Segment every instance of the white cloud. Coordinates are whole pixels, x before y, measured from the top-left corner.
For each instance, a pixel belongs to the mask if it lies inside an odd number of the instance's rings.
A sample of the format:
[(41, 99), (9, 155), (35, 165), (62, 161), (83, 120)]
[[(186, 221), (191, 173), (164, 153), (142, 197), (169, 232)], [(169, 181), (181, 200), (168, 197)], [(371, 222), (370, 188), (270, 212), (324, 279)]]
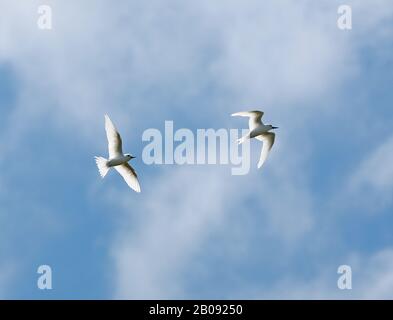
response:
[[(254, 287), (254, 299), (258, 299), (355, 299), (392, 299), (393, 295), (393, 251), (390, 247), (368, 255), (364, 255), (353, 253), (346, 259), (340, 261), (335, 265), (330, 262), (327, 266), (321, 267), (319, 273), (314, 276), (310, 276), (307, 280), (298, 280), (293, 273), (290, 277), (283, 275), (283, 279), (271, 291), (260, 293), (262, 292)], [(352, 272), (352, 290), (340, 290), (337, 285), (337, 281), (341, 274), (337, 274), (337, 267), (342, 264), (350, 265)]]
[(357, 266), (360, 271), (359, 281), (360, 283), (357, 290), (361, 298), (368, 299), (393, 299), (393, 249), (386, 249), (386, 250), (379, 252), (367, 260), (362, 261), (362, 264)]
[[(236, 105), (249, 105), (266, 101), (270, 104), (280, 101), (285, 106), (271, 111), (281, 114), (288, 113), (287, 120), (294, 121), (305, 121), (298, 110), (290, 111), (285, 105), (286, 101), (312, 99), (335, 88), (356, 67), (351, 62), (355, 43), (353, 39), (340, 37), (339, 31), (335, 26), (336, 15), (327, 13), (325, 7), (308, 6), (309, 12), (307, 18), (303, 15), (307, 2), (291, 4), (283, 10), (282, 3), (241, 5), (231, 2), (222, 7), (214, 4), (196, 6), (205, 27), (210, 25), (211, 33), (219, 45), (218, 57), (211, 66), (212, 77), (227, 89)], [(143, 231), (153, 227), (154, 232), (146, 231), (145, 235), (136, 239), (132, 236), (125, 239), (120, 246), (116, 243), (119, 271), (118, 277), (119, 297), (182, 297), (182, 286), (181, 271), (192, 267), (190, 263), (195, 247), (216, 228), (187, 228), (194, 241), (176, 243), (172, 237), (166, 238), (168, 226), (159, 220), (146, 219)], [(298, 178), (295, 172), (304, 172), (305, 166), (290, 151), (296, 152), (296, 148), (286, 147), (285, 151), (274, 150), (282, 157), (294, 157), (294, 166), (288, 161), (281, 161), (281, 169), (268, 168), (281, 174), (272, 181), (272, 187), (247, 188), (246, 182), (237, 185), (237, 189), (231, 189), (218, 173), (208, 172), (208, 178), (220, 182), (220, 189), (207, 189), (228, 206), (215, 202), (215, 209), (238, 208), (248, 199), (255, 199), (256, 207), (260, 207), (260, 214), (265, 217), (266, 224), (258, 226), (265, 236), (273, 234), (276, 240), (296, 245), (298, 239), (308, 232), (313, 225), (311, 192), (306, 186), (307, 176)], [(189, 219), (188, 208), (199, 207), (186, 196), (181, 206), (166, 205), (158, 210), (141, 210), (157, 216), (159, 212), (168, 224), (172, 223), (167, 217), (179, 213), (184, 223)], [(187, 190), (199, 204), (199, 195), (204, 195), (204, 180), (194, 180)], [(172, 248), (179, 256), (170, 256), (169, 261), (160, 262), (159, 246)], [(202, 210), (203, 214), (192, 217), (199, 220), (199, 225), (205, 225), (206, 213), (211, 213), (210, 200)], [(227, 230), (225, 218), (229, 216), (227, 211), (217, 213), (222, 219), (223, 228)], [(172, 175), (169, 186), (182, 182), (177, 175)], [(169, 179), (160, 177), (151, 185), (157, 185)], [(257, 179), (247, 177), (249, 184), (257, 185)], [(286, 125), (289, 131), (297, 126), (289, 121)], [(161, 199), (160, 190), (156, 190), (155, 195)], [(164, 198), (169, 197), (168, 190), (164, 190)], [(306, 155), (310, 146), (304, 145)], [(192, 177), (191, 170), (184, 175)], [(273, 175), (259, 178), (270, 179)], [(245, 243), (249, 249), (252, 243)], [(191, 38), (199, 37), (191, 34)], [(143, 205), (149, 208), (149, 203)]]
[[(393, 135), (375, 147), (369, 146), (366, 148), (370, 155), (366, 156), (364, 161), (357, 167), (349, 181), (349, 194), (353, 197), (358, 197), (362, 205), (377, 207), (383, 207), (392, 203), (393, 179)], [(367, 197), (359, 197), (360, 194), (367, 194)]]
[(353, 183), (358, 184), (369, 184), (379, 192), (384, 191), (389, 191), (393, 186), (393, 136), (387, 139), (375, 148), (369, 148), (370, 154), (360, 166), (355, 174), (353, 178)]
[[(114, 263), (116, 267), (116, 297), (181, 297), (185, 289), (181, 274), (191, 266), (200, 246), (208, 241), (211, 234), (231, 224), (227, 220), (229, 212), (240, 210), (250, 198), (264, 220), (260, 232), (287, 246), (296, 246), (313, 226), (313, 203), (305, 162), (313, 147), (302, 126), (310, 117), (319, 117), (321, 99), (326, 98), (358, 68), (355, 49), (371, 40), (366, 35), (375, 30), (392, 12), (388, 1), (356, 3), (356, 13), (363, 13), (354, 19), (354, 36), (344, 35), (336, 27), (336, 7), (316, 4), (312, 1), (274, 1), (227, 1), (224, 5), (201, 0), (192, 4), (181, 1), (140, 3), (127, 1), (109, 5), (106, 1), (88, 1), (80, 2), (48, 1), (53, 7), (53, 31), (47, 32), (36, 29), (36, 9), (41, 1), (24, 2), (8, 1), (3, 10), (0, 61), (10, 63), (21, 83), (16, 109), (12, 111), (8, 127), (2, 130), (2, 151), (12, 151), (19, 136), (27, 134), (33, 122), (54, 121), (58, 130), (73, 132), (78, 128), (82, 144), (102, 144), (94, 138), (102, 131), (102, 114), (109, 111), (119, 120), (119, 127), (140, 129), (152, 124), (143, 122), (185, 115), (218, 119), (228, 126), (230, 112), (250, 106), (263, 106), (270, 119), (277, 119), (285, 130), (281, 134), (282, 143), (278, 140), (271, 159), (264, 170), (236, 180), (216, 168), (199, 169), (194, 167), (159, 170), (156, 178), (146, 181), (146, 193), (139, 198), (124, 194), (124, 212), (131, 212), (113, 243)], [(223, 92), (220, 99), (212, 102), (203, 114), (186, 105), (212, 86)], [(284, 141), (295, 135), (306, 142), (301, 151)], [(252, 245), (246, 228), (239, 232), (245, 236), (244, 248)], [(373, 185), (380, 186), (384, 178), (373, 179)], [(311, 102), (316, 106), (308, 110)]]
[[(209, 234), (213, 230), (222, 222), (227, 193), (225, 183), (213, 170), (197, 170), (193, 171), (186, 168), (179, 168), (175, 170), (170, 170), (158, 179), (150, 180), (150, 191), (145, 191), (148, 195), (145, 201), (139, 201), (143, 204), (135, 204), (134, 200), (125, 202), (126, 211), (132, 212), (131, 223), (136, 219), (137, 226), (127, 225), (114, 247), (117, 271), (117, 296), (121, 298), (155, 298), (182, 297), (182, 288), (181, 273), (187, 265), (193, 262), (190, 260)], [(144, 217), (134, 218), (137, 214)]]
[[(262, 177), (255, 171), (247, 177), (240, 177), (235, 180), (230, 174), (230, 168), (209, 167), (181, 167), (166, 169), (164, 173), (146, 182), (145, 196), (136, 202), (136, 198), (125, 195), (122, 211), (130, 213), (124, 219), (123, 226), (113, 246), (116, 269), (115, 278), (117, 286), (116, 298), (180, 298), (187, 294), (184, 287), (187, 280), (184, 275), (198, 266), (203, 265), (203, 261), (195, 262), (195, 257), (204, 254), (203, 250), (218, 233), (231, 243), (240, 242), (236, 248), (223, 245), (223, 251), (232, 256), (237, 249), (241, 255), (253, 245), (253, 239), (266, 237), (278, 242), (282, 245), (294, 248), (305, 232), (309, 231), (312, 224), (309, 195), (304, 191), (297, 188), (297, 177), (282, 176), (278, 173)], [(250, 219), (255, 221), (245, 230), (237, 226)], [(113, 201), (114, 193), (107, 201)], [(269, 183), (273, 184), (274, 188), (269, 187)], [(237, 229), (237, 234), (230, 231)], [(269, 168), (275, 171), (274, 165)]]

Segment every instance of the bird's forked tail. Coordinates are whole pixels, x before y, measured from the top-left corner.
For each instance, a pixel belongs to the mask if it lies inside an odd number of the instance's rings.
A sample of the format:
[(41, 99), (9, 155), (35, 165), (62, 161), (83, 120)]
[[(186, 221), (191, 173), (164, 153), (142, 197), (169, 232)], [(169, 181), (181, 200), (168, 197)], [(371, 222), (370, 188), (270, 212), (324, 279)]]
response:
[(99, 172), (102, 178), (104, 178), (108, 172), (110, 168), (107, 164), (107, 159), (106, 159), (102, 157), (97, 157), (96, 155), (95, 159)]

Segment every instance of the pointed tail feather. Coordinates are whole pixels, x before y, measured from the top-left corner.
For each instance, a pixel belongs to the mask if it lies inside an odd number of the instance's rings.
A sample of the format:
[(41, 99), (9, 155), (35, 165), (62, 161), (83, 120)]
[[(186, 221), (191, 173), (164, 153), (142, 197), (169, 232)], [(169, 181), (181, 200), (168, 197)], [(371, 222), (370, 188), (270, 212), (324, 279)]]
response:
[(108, 172), (110, 168), (108, 167), (107, 163), (107, 159), (106, 159), (102, 157), (95, 157), (95, 160), (100, 174), (102, 178), (104, 178)]

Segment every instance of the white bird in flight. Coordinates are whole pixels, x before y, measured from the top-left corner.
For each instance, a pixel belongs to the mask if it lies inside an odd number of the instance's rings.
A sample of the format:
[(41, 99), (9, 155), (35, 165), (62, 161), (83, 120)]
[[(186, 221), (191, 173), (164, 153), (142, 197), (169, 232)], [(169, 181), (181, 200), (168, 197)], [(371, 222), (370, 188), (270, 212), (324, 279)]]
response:
[(249, 128), (250, 132), (243, 137), (237, 140), (240, 145), (242, 143), (248, 139), (255, 138), (263, 142), (263, 146), (261, 152), (260, 158), (258, 164), (258, 169), (262, 166), (266, 159), (274, 143), (275, 139), (275, 133), (268, 131), (279, 128), (271, 125), (264, 125), (261, 119), (265, 112), (259, 111), (245, 111), (241, 112), (233, 113), (232, 116), (240, 116), (249, 118)]
[(116, 128), (110, 119), (108, 115), (105, 115), (105, 128), (108, 142), (109, 160), (102, 157), (95, 157), (96, 163), (100, 174), (103, 179), (108, 172), (111, 167), (114, 167), (124, 179), (128, 186), (134, 190), (139, 193), (141, 191), (136, 172), (128, 163), (131, 159), (136, 158), (130, 154), (123, 154), (122, 147), (122, 141), (121, 137)]

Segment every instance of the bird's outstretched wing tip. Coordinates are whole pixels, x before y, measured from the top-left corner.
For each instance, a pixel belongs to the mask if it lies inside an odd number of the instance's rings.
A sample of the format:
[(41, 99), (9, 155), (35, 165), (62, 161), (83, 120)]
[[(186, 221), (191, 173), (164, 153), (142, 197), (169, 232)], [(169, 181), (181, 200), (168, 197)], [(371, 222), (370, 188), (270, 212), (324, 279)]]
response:
[(141, 193), (141, 189), (139, 185), (135, 186), (130, 186), (131, 189), (138, 193)]

